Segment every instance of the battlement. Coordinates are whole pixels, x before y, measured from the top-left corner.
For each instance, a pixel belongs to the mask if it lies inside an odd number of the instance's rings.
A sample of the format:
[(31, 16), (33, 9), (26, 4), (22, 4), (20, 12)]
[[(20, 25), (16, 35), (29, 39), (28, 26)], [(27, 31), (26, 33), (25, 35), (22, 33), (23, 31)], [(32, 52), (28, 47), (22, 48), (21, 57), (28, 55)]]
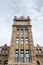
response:
[(14, 17), (13, 21), (18, 20), (23, 20), (27, 21), (27, 20), (31, 21), (30, 16), (25, 17), (23, 16), (19, 16), (21, 17), (14, 16)]

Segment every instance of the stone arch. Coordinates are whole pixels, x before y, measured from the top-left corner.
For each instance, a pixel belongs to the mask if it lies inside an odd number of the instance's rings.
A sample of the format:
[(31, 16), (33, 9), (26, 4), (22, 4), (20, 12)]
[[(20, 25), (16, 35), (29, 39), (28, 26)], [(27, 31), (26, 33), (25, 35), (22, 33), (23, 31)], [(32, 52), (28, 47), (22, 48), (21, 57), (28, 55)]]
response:
[(36, 65), (40, 65), (40, 61), (37, 60), (36, 63)]

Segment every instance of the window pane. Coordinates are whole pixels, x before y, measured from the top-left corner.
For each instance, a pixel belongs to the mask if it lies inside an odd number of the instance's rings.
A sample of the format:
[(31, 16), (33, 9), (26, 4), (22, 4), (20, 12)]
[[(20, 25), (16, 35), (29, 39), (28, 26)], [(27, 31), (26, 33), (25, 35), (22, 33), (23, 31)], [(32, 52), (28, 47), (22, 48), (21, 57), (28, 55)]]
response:
[(14, 52), (19, 53), (19, 51), (17, 50)]
[(15, 54), (15, 58), (18, 58), (18, 54)]
[(29, 50), (27, 48), (26, 53), (29, 53)]
[(18, 33), (16, 34), (19, 34), (20, 30), (18, 28), (16, 32)]
[(41, 51), (43, 50), (39, 49), (39, 53), (43, 52)]
[(22, 28), (20, 31), (20, 34), (24, 34), (24, 32)]
[(24, 50), (21, 50), (20, 53), (20, 61), (23, 62), (24, 62)]
[(39, 51), (40, 50), (36, 49), (36, 53), (39, 53)]
[(30, 58), (30, 55), (28, 54), (26, 54), (26, 58)]
[(28, 37), (25, 37), (25, 43), (28, 43)]
[(26, 62), (29, 62), (30, 60), (30, 54), (28, 48), (26, 51)]
[(24, 53), (24, 52), (23, 48), (20, 52), (20, 53)]
[(18, 58), (15, 58), (15, 62), (18, 62)]
[(16, 40), (19, 40), (19, 37), (16, 37)]
[(5, 51), (7, 53), (8, 52), (7, 47)]
[(26, 58), (26, 62), (30, 62), (30, 59)]
[(19, 43), (19, 37), (16, 37), (16, 43)]
[(4, 47), (2, 50), (2, 53), (4, 53)]
[(27, 43), (28, 43), (28, 41), (24, 42)]
[(20, 39), (20, 43), (23, 43), (24, 42), (24, 38), (23, 37)]
[(15, 62), (18, 62), (19, 55), (19, 51), (20, 50), (16, 49), (15, 54)]
[(19, 43), (19, 41), (16, 41), (16, 43)]
[(28, 34), (28, 32), (26, 28), (24, 32), (26, 34)]
[(4, 63), (4, 65), (8, 65), (8, 61), (7, 59)]
[(20, 62), (24, 62), (24, 58), (22, 58), (21, 57)]
[(20, 58), (24, 58), (24, 53), (22, 54), (20, 54)]
[(19, 53), (19, 50), (17, 48), (15, 52), (18, 53)]

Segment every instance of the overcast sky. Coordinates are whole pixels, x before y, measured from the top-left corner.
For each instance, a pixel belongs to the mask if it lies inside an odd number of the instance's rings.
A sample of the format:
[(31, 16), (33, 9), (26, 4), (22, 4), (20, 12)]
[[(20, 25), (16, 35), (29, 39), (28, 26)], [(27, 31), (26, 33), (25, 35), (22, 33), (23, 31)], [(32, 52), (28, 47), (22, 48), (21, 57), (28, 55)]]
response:
[(5, 44), (6, 42), (9, 46), (11, 43), (11, 37), (12, 33), (11, 35), (12, 31), (12, 25), (14, 17), (15, 16), (19, 16), (17, 17), (22, 16), (30, 16), (31, 20), (32, 28), (33, 39), (35, 46), (38, 42), (39, 45), (43, 46), (43, 0), (0, 0), (0, 46)]

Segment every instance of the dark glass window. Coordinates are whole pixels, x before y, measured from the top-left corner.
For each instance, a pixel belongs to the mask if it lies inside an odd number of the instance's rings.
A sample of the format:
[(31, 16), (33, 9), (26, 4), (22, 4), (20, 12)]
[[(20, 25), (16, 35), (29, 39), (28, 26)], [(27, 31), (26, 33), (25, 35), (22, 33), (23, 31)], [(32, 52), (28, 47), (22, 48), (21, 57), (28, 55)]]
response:
[(15, 62), (18, 62), (19, 56), (19, 51), (17, 49), (15, 52)]
[(18, 28), (16, 32), (18, 35), (20, 32), (20, 30)]
[(30, 55), (29, 50), (26, 50), (26, 62), (30, 62)]
[(28, 34), (28, 30), (26, 28), (24, 31), (25, 34)]
[(20, 62), (24, 62), (24, 50), (21, 50), (20, 53)]
[(28, 43), (28, 37), (25, 37), (25, 43)]
[(16, 37), (16, 42), (18, 45), (19, 41), (19, 37)]
[(24, 34), (24, 30), (22, 28), (20, 31), (20, 34)]
[(21, 36), (20, 43), (24, 43), (24, 38), (22, 37)]

